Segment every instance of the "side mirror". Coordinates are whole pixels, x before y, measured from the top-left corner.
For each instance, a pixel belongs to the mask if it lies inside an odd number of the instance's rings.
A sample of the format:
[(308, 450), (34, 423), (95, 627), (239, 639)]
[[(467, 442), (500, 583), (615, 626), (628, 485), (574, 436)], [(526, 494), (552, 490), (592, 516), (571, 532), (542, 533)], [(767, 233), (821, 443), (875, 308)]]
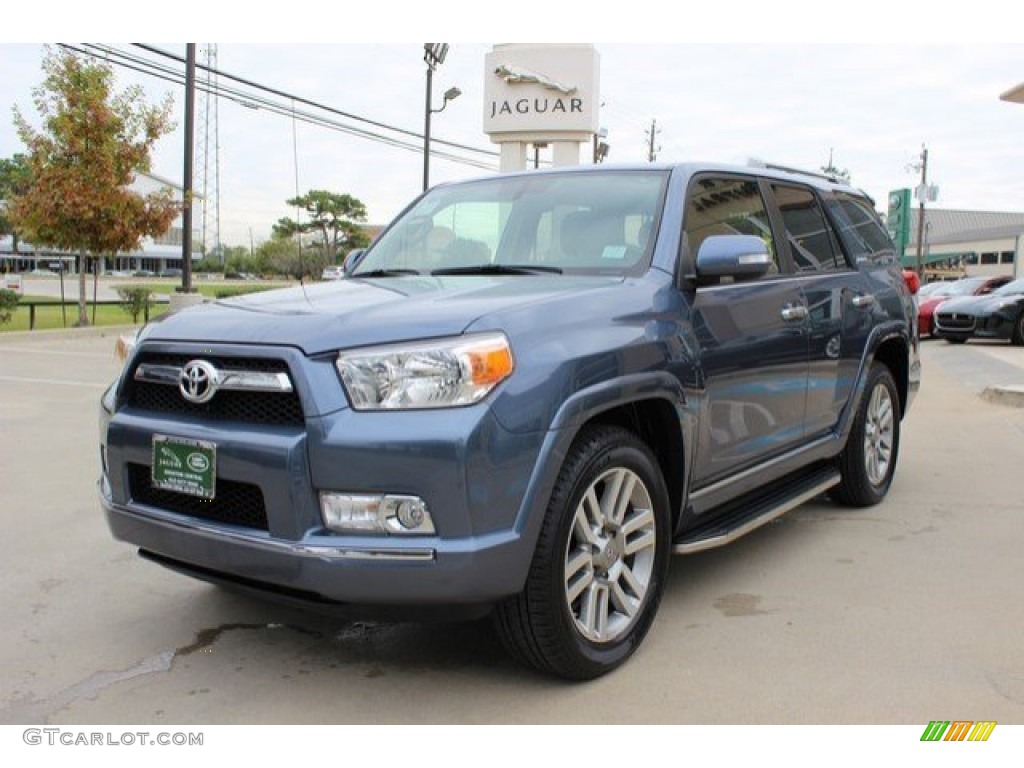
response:
[(366, 252), (365, 249), (354, 249), (347, 254), (343, 262), (342, 268), (345, 275), (351, 274), (361, 261)]
[(761, 277), (768, 273), (775, 264), (765, 242), (761, 238), (750, 235), (713, 235), (706, 238), (701, 244), (696, 261), (696, 270), (698, 278), (712, 278), (731, 277), (735, 279), (747, 279)]

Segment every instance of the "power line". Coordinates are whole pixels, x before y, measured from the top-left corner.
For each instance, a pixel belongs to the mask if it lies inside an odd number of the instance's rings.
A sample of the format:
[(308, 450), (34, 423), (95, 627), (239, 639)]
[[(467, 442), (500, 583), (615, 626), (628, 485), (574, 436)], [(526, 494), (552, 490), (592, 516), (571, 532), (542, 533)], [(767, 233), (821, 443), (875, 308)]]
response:
[[(200, 81), (196, 82), (196, 90), (207, 92), (221, 98), (226, 98), (248, 108), (260, 109), (292, 119), (366, 139), (419, 154), (423, 146), (354, 126), (345, 124), (331, 118), (306, 111), (295, 110), (258, 94), (246, 92), (223, 84), (218, 80), (210, 84)], [(136, 57), (111, 47), (84, 43), (84, 48), (62, 43), (62, 47), (80, 54), (100, 58), (128, 69), (179, 85), (184, 85), (184, 76), (176, 70), (152, 61)], [(488, 170), (496, 170), (496, 166), (487, 162), (440, 150), (431, 149), (431, 155), (447, 160)], [(500, 154), (439, 139), (441, 144), (496, 156)], [(344, 114), (339, 111), (296, 96), (295, 100), (315, 106), (328, 112)], [(406, 135), (419, 136), (413, 132), (389, 127), (389, 129)], [(285, 94), (253, 84), (256, 89)], [(218, 73), (221, 77), (235, 78)], [(285, 98), (294, 98), (286, 93)]]
[[(421, 140), (424, 138), (423, 134), (360, 116), (331, 107), (324, 104), (300, 97), (294, 94), (266, 86), (241, 77), (218, 70), (219, 76), (280, 97), (285, 98), (353, 120)], [(444, 140), (432, 138), (431, 140), (456, 148), (496, 157), (500, 157), (500, 152)], [(184, 61), (181, 57), (158, 48), (144, 44), (135, 43), (134, 46), (158, 55), (180, 62)]]

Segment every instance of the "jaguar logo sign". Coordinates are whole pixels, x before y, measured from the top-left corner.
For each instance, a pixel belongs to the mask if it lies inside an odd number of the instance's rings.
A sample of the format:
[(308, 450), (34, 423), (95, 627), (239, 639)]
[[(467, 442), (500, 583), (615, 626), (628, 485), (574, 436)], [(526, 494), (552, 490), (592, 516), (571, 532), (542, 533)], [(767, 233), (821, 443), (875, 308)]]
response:
[(484, 130), (494, 142), (556, 143), (560, 142), (589, 143), (590, 137), (597, 129), (599, 84), (598, 80), (599, 60), (596, 50), (590, 44), (499, 44), (486, 56), (484, 86)]

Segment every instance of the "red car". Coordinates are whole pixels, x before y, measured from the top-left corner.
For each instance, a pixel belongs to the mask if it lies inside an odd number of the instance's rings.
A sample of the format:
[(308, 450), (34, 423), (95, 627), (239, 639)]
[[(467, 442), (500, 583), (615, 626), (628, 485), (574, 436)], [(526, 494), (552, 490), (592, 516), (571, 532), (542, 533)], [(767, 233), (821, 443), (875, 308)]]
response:
[(933, 335), (933, 316), (936, 309), (943, 301), (955, 296), (985, 295), (1010, 281), (1011, 276), (999, 276), (997, 277), (970, 277), (951, 282), (941, 283), (933, 283), (922, 288), (918, 295), (918, 321), (919, 333), (921, 337)]

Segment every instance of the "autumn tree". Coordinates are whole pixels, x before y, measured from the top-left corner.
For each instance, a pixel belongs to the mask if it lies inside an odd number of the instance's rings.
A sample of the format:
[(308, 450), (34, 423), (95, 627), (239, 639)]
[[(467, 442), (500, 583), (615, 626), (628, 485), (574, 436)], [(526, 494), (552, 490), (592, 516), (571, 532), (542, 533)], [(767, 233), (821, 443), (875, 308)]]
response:
[(170, 96), (157, 106), (148, 106), (138, 85), (115, 94), (113, 70), (106, 64), (84, 60), (69, 52), (47, 49), (43, 62), (44, 82), (33, 91), (33, 101), (41, 119), (41, 130), (36, 130), (15, 106), (14, 117), (19, 136), (28, 149), (27, 162), (31, 183), (22, 193), (13, 195), (8, 209), (12, 221), (24, 237), (35, 244), (79, 253), (79, 325), (86, 325), (86, 257), (135, 250), (143, 237), (164, 234), (180, 210), (180, 203), (173, 200), (170, 190), (143, 196), (129, 189), (138, 172), (149, 171), (151, 150), (157, 140), (172, 129)]
[(367, 212), (363, 203), (351, 195), (335, 193), (324, 190), (311, 190), (304, 195), (287, 201), (288, 206), (304, 210), (309, 216), (308, 220), (301, 223), (289, 218), (281, 218), (273, 228), (273, 235), (278, 238), (311, 235), (312, 241), (319, 249), (325, 263), (336, 263), (343, 252), (366, 246), (370, 241), (359, 224), (366, 222)]

